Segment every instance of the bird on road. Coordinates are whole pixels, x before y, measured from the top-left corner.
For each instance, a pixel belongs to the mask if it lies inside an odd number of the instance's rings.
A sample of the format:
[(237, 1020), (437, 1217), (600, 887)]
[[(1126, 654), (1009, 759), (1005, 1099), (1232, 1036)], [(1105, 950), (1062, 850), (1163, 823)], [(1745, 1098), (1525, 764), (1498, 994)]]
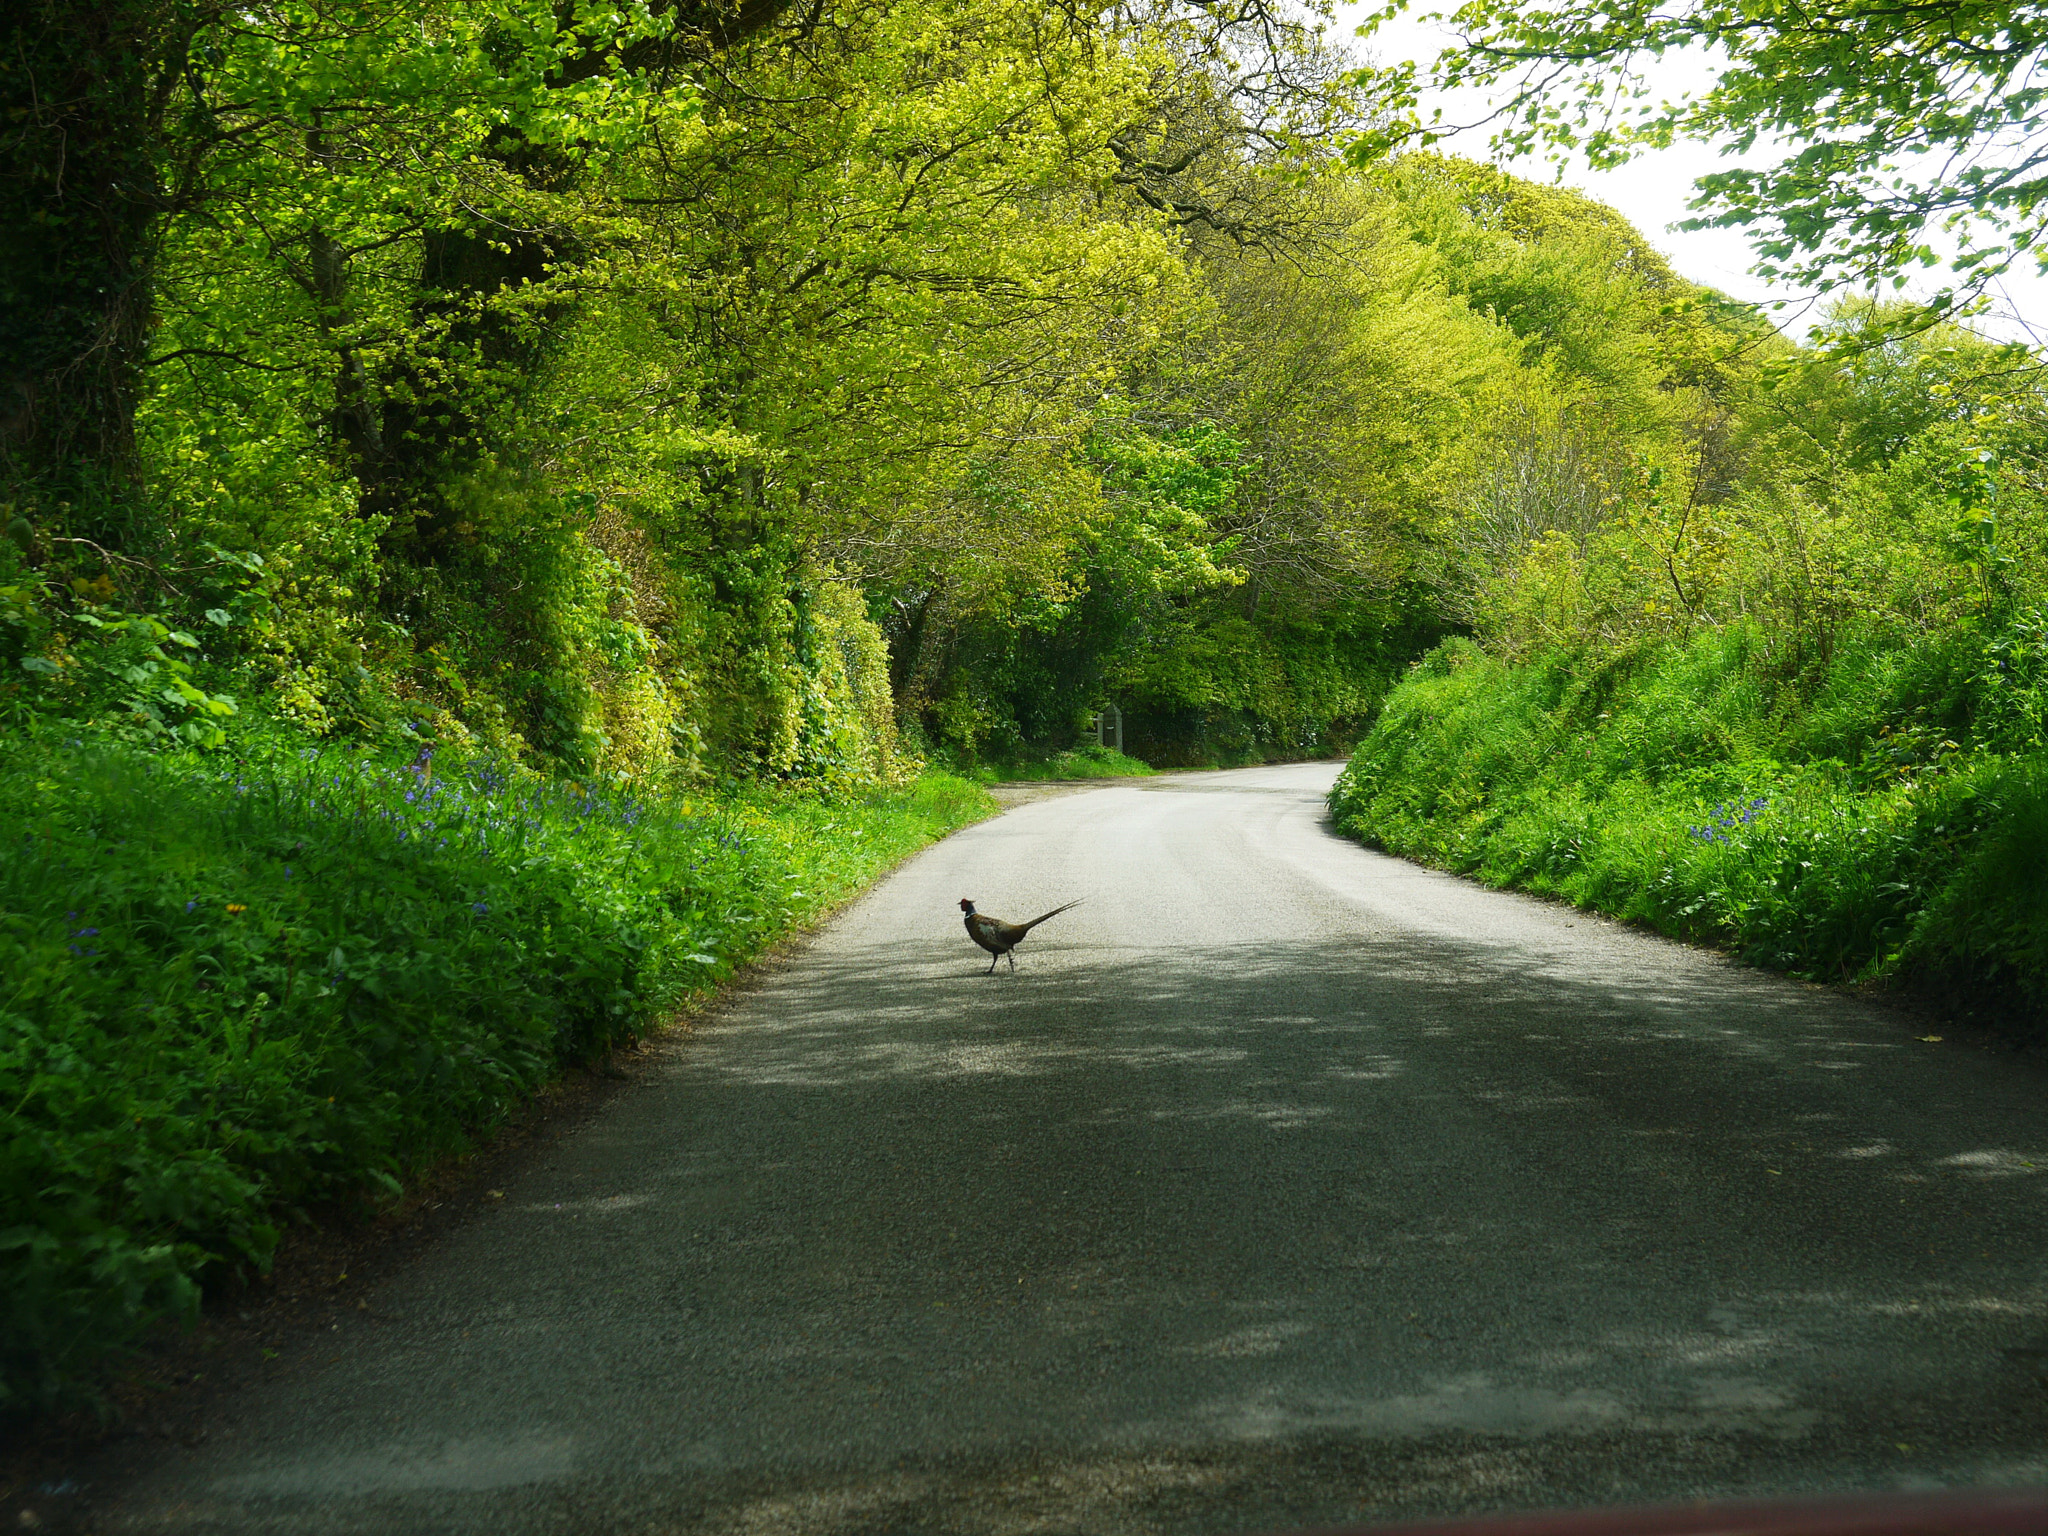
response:
[(1079, 900), (1067, 903), (1023, 924), (1010, 923), (976, 911), (973, 900), (963, 898), (959, 904), (964, 914), (966, 930), (975, 943), (991, 953), (992, 957), (988, 974), (993, 974), (997, 960), (1008, 956), (1011, 970), (1015, 969), (1013, 950), (1035, 927), (1078, 904)]

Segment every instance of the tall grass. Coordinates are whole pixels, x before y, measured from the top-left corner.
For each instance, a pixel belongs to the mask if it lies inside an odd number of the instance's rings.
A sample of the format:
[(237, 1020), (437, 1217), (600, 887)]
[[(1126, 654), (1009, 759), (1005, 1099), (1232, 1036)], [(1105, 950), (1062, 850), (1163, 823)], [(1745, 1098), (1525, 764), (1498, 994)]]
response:
[(2048, 756), (2038, 743), (2044, 703), (2033, 672), (2010, 665), (2010, 636), (1962, 631), (1846, 647), (1817, 691), (1772, 683), (1738, 625), (1598, 663), (1564, 651), (1513, 664), (1458, 640), (1436, 650), (1398, 687), (1331, 794), (1338, 826), (1377, 846), (1482, 879), (1559, 896), (1681, 937), (1727, 946), (1754, 962), (1825, 980), (1938, 977), (2036, 1011), (2048, 1005)]
[(832, 800), (760, 790), (670, 799), (540, 779), (488, 758), (438, 764), (427, 751), (404, 763), (310, 750), (260, 766), (142, 757), (107, 747), (39, 742), (0, 749), (0, 1389), (0, 1406), (42, 1405), (79, 1393), (99, 1359), (165, 1315), (190, 1315), (210, 1274), (267, 1263), (285, 1220), (313, 1205), (397, 1191), (408, 1173), (489, 1129), (550, 1074), (628, 1038), (911, 850), (992, 808), (979, 787), (934, 775), (901, 792)]

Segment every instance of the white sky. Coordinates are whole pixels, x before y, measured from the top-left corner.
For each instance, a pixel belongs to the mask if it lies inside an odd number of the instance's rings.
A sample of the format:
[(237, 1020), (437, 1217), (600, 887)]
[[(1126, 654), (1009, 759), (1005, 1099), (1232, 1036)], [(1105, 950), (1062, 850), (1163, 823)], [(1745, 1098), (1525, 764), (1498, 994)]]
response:
[[(1740, 230), (1676, 231), (1669, 227), (1693, 215), (1688, 205), (1696, 177), (1729, 164), (1712, 146), (1682, 142), (1666, 150), (1649, 152), (1619, 170), (1597, 173), (1578, 161), (1565, 166), (1561, 181), (1617, 209), (1669, 258), (1679, 274), (1745, 301), (1785, 303), (1785, 308), (1764, 313), (1788, 333), (1803, 336), (1817, 308), (1803, 291), (1769, 285), (1749, 273), (1755, 259), (1747, 236)], [(1359, 21), (1371, 5), (1339, 1), (1334, 32), (1359, 56), (1383, 64), (1411, 58), (1426, 66), (1436, 55), (1446, 34), (1409, 13), (1397, 18), (1369, 40), (1353, 36)], [(1994, 295), (1994, 310), (1977, 322), (1982, 329), (2006, 337), (2048, 342), (2048, 280), (2031, 270), (2011, 275)], [(1476, 92), (1459, 92), (1423, 102), (1423, 118), (1440, 106), (1447, 123), (1472, 123), (1486, 116), (1490, 103)], [(1661, 61), (1659, 82), (1670, 95), (1704, 88), (1710, 78), (1706, 62)], [(1442, 149), (1477, 159), (1488, 159), (1488, 128), (1443, 141)], [(1527, 158), (1506, 167), (1537, 182), (1558, 179), (1555, 165)], [(1938, 283), (1909, 284), (1908, 292), (1933, 290)], [(1748, 159), (1761, 164), (1777, 158), (1762, 151)]]

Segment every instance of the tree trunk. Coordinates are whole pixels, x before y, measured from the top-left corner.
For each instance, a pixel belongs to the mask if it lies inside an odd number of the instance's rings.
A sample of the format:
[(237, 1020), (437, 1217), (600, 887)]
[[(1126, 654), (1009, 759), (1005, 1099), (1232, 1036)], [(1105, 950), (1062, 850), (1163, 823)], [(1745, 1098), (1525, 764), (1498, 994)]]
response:
[(137, 507), (134, 419), (152, 310), (152, 274), (159, 218), (173, 200), (160, 181), (165, 106), (195, 74), (186, 50), (206, 11), (148, 0), (19, 0), (0, 37), (0, 389), (0, 494), (18, 503), (31, 519), (116, 549), (148, 541)]
[(923, 646), (923, 639), (932, 602), (937, 594), (935, 590), (925, 592), (913, 605), (898, 599), (897, 612), (904, 620), (891, 648), (890, 679), (893, 702), (899, 714), (909, 703), (909, 690), (915, 677)]

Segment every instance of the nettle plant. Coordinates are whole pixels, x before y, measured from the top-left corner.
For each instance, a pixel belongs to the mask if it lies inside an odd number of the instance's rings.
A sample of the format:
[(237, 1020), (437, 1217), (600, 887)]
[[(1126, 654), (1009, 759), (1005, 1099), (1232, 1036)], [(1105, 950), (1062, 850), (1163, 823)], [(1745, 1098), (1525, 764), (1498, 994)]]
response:
[[(0, 719), (25, 726), (43, 718), (93, 723), (122, 739), (145, 745), (213, 748), (227, 740), (222, 722), (238, 713), (234, 696), (205, 687), (201, 674), (208, 660), (198, 636), (159, 613), (132, 609), (109, 577), (74, 577), (65, 585), (19, 561), (11, 571), (0, 570), (0, 664), (6, 675), (0, 686)], [(224, 607), (205, 608), (202, 622), (225, 632), (236, 616)], [(261, 562), (252, 555), (236, 557), (237, 565)]]
[[(153, 614), (127, 614), (106, 617), (81, 609), (73, 620), (99, 638), (99, 646), (72, 652), (88, 670), (88, 688), (97, 683), (112, 705), (103, 718), (121, 735), (203, 748), (219, 747), (227, 738), (220, 722), (238, 712), (232, 695), (210, 692), (194, 681), (195, 663), (203, 658), (198, 639), (188, 631), (174, 628)], [(208, 621), (224, 627), (232, 620), (223, 609), (206, 611)], [(61, 668), (45, 658), (23, 659), (25, 668), (34, 659), (54, 673)]]
[[(207, 659), (196, 634), (174, 627), (155, 612), (128, 612), (92, 601), (114, 595), (103, 586), (84, 584), (69, 612), (53, 612), (26, 583), (0, 588), (0, 618), (17, 650), (7, 687), (0, 691), (0, 715), (14, 715), (17, 724), (45, 718), (93, 721), (129, 741), (215, 749), (228, 737), (220, 723), (237, 712), (233, 695), (203, 687), (198, 671)], [(206, 608), (207, 623), (226, 630), (234, 619), (225, 608)]]

